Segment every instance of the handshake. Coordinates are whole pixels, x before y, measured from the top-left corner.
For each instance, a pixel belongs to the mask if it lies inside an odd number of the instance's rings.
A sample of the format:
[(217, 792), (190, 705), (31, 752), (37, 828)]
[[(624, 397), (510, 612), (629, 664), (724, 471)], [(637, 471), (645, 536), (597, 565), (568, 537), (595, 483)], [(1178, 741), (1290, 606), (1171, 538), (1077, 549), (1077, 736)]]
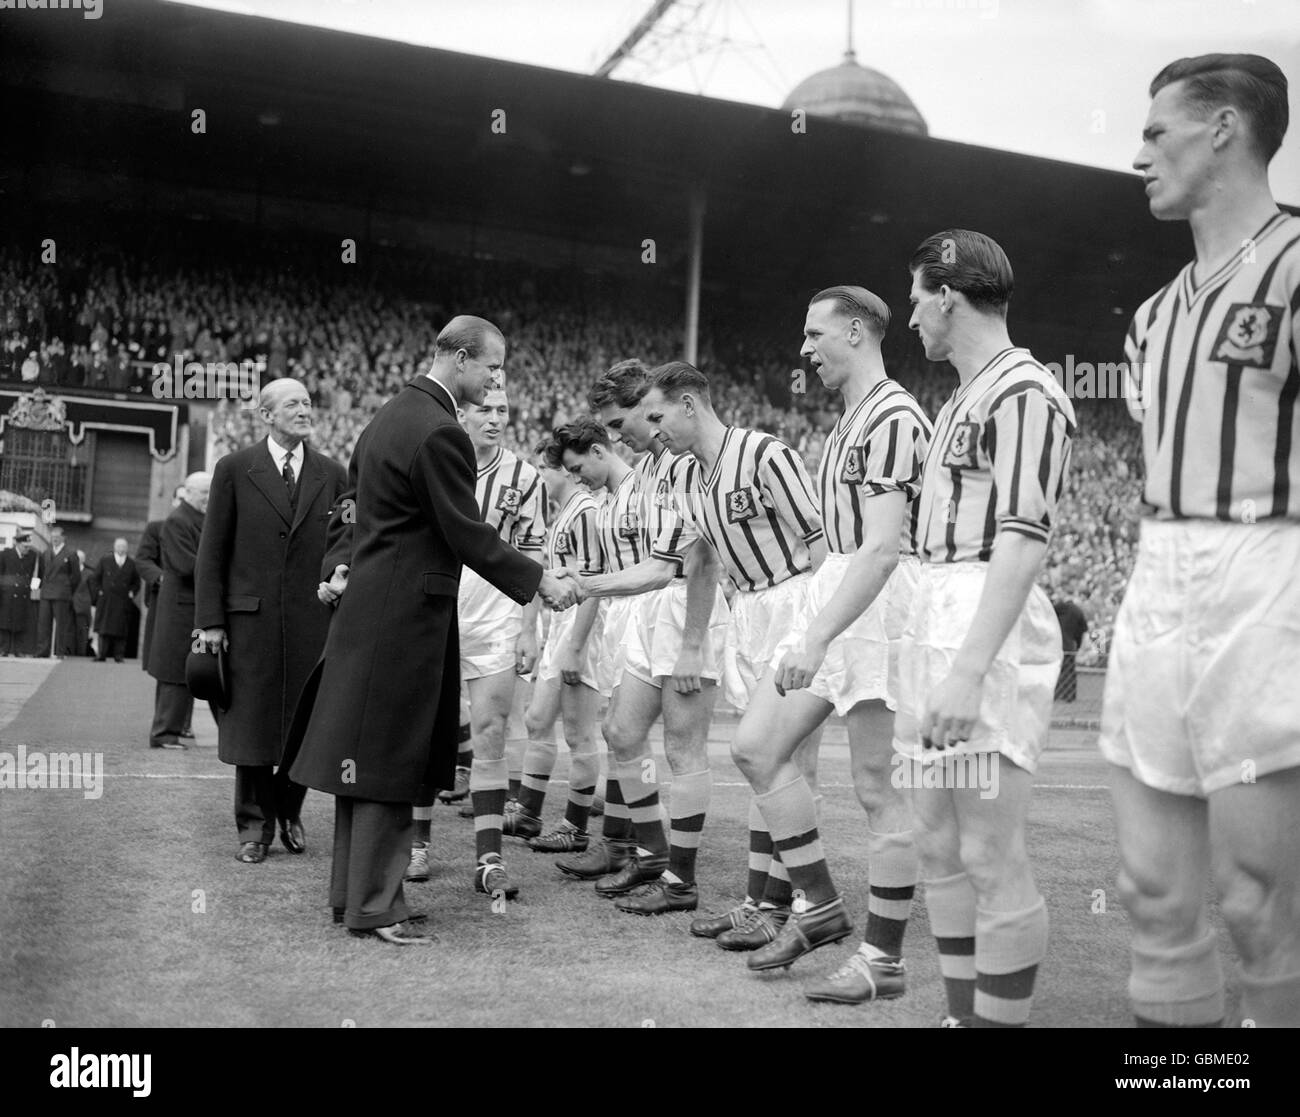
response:
[(555, 570), (544, 570), (538, 591), (549, 608), (558, 612), (582, 603), (588, 595), (577, 575), (572, 571), (562, 567)]

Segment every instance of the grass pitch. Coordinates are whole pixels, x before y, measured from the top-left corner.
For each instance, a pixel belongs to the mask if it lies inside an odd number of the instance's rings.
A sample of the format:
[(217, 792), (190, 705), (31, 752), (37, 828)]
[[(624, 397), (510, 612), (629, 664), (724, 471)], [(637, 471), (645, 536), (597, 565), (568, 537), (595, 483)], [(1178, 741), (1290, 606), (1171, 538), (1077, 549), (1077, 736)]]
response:
[[(146, 748), (154, 684), (134, 665), (63, 661), (43, 679), (34, 664), (0, 660), (8, 698), (0, 710), (0, 749), (103, 752), (104, 794), (93, 801), (78, 790), (0, 790), (0, 1023), (10, 1026), (276, 1026), (513, 1026), (932, 1027), (944, 1013), (942, 986), (923, 899), (917, 898), (906, 942), (910, 992), (900, 1000), (859, 1007), (813, 1006), (801, 995), (804, 983), (841, 963), (857, 940), (821, 950), (776, 975), (751, 976), (739, 955), (687, 934), (688, 914), (646, 918), (623, 914), (584, 884), (561, 877), (548, 858), (506, 838), (506, 858), (522, 896), (500, 913), (471, 889), (473, 823), (440, 806), (432, 827), (439, 867), (430, 883), (406, 886), (410, 905), (429, 914), (437, 946), (404, 950), (353, 938), (331, 923), (327, 900), (333, 801), (313, 791), (303, 811), (309, 851), (294, 858), (277, 845), (261, 867), (236, 863), (232, 771), (216, 759), (215, 730), (205, 710), (196, 715), (197, 746), (184, 753)], [(1057, 730), (1039, 772), (1029, 836), (1031, 854), (1052, 922), (1049, 955), (1040, 972), (1032, 1026), (1127, 1026), (1128, 927), (1113, 888), (1117, 867), (1110, 802), (1091, 730)], [(727, 756), (735, 716), (718, 716), (710, 743), (716, 785), (699, 864), (702, 910), (723, 911), (743, 895), (749, 792)], [(833, 722), (826, 732), (819, 772), (824, 799), (822, 828), (833, 870), (860, 928), (866, 916), (865, 819), (852, 793), (843, 727)], [(562, 812), (567, 770), (563, 747), (545, 821)], [(22, 702), (12, 692), (26, 678), (34, 692)], [(1233, 974), (1233, 960), (1220, 924), (1225, 969)], [(1236, 990), (1230, 988), (1229, 1021), (1235, 1020)]]

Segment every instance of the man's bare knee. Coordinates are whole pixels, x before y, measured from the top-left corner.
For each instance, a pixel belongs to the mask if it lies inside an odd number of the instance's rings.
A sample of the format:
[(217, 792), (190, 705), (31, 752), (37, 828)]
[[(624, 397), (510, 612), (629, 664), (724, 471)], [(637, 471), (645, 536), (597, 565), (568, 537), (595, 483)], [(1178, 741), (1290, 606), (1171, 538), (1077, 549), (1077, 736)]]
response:
[(1199, 890), (1186, 890), (1154, 873), (1122, 865), (1117, 878), (1117, 887), (1120, 898), (1136, 930), (1149, 940), (1156, 940), (1169, 945), (1177, 945), (1189, 941), (1195, 936), (1202, 911), (1202, 902)]

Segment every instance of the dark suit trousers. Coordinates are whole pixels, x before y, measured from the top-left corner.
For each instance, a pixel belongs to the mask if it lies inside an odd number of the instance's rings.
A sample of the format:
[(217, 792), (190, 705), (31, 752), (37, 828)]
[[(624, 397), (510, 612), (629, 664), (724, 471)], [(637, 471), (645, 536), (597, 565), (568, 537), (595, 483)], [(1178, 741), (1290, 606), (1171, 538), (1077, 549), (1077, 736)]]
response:
[(88, 647), (89, 642), (90, 620), (89, 616), (82, 614), (75, 614), (75, 621), (74, 654), (78, 656), (85, 656), (90, 654)]
[(52, 640), (54, 644), (53, 651), (55, 655), (69, 656), (74, 654), (74, 647), (76, 626), (71, 600), (41, 600), (39, 604), (38, 623), (38, 656), (47, 657), (51, 654)]
[(270, 845), (274, 837), (277, 819), (287, 822), (299, 817), (307, 789), (289, 780), (287, 767), (282, 764), (278, 772), (271, 766), (237, 765), (235, 777), (235, 817), (240, 842), (260, 842)]
[[(155, 713), (150, 735), (150, 745), (160, 748), (164, 741), (177, 742), (182, 729), (188, 728), (193, 708), (193, 697), (186, 685), (156, 681)], [(219, 717), (216, 707), (209, 703), (214, 719)]]
[(21, 633), (5, 629), (0, 629), (0, 656), (15, 655), (19, 654), (19, 646)]
[(357, 929), (372, 929), (404, 921), (410, 914), (403, 895), (403, 879), (408, 864), (413, 831), (411, 805), (337, 797), (330, 902), (334, 911), (343, 911), (345, 926)]

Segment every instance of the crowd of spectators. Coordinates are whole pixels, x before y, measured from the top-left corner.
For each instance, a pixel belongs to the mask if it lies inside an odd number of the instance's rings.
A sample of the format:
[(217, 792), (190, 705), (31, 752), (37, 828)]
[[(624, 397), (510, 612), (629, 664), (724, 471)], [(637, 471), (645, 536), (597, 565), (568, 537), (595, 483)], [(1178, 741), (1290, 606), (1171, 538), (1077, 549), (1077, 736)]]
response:
[[(488, 260), (387, 258), (378, 252), (368, 268), (339, 266), (337, 256), (309, 249), (260, 237), (253, 243), (233, 243), (225, 236), (200, 247), (170, 237), (148, 247), (60, 257), (58, 268), (23, 262), (14, 249), (0, 249), (0, 381), (148, 394), (154, 363), (172, 361), (257, 362), (264, 380), (288, 375), (305, 381), (316, 408), (315, 446), (346, 464), (361, 430), (384, 401), (427, 366), (438, 329), (455, 310), (470, 309), (499, 323), (508, 338), (507, 379), (513, 409), (506, 444), (528, 456), (542, 432), (585, 411), (585, 392), (592, 379), (611, 364), (634, 354), (652, 365), (680, 356), (680, 289), (661, 290), (606, 276)], [(1114, 615), (1134, 559), (1140, 467), (1136, 429), (1119, 404), (1081, 402), (1073, 462), (1043, 580), (1052, 599), (1077, 601), (1090, 623), (1093, 637), (1080, 662), (1103, 659)], [(811, 373), (800, 383), (796, 346), (801, 319), (769, 341), (735, 307), (726, 307), (730, 320), (711, 321), (706, 307), (698, 362), (715, 383), (715, 407), (728, 423), (774, 432), (796, 448), (814, 472), (839, 405)], [(890, 366), (933, 417), (956, 384), (952, 377), (927, 365), (917, 353)], [(213, 414), (210, 433), (215, 457), (249, 443), (263, 434), (254, 410), (224, 403)], [(196, 258), (221, 263), (195, 266)]]

